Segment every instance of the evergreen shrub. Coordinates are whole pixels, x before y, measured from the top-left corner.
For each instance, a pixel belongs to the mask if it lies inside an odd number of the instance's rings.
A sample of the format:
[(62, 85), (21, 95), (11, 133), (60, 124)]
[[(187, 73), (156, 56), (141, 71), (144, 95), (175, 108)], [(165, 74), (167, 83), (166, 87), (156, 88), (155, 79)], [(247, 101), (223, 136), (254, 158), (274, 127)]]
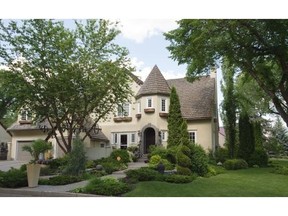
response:
[(26, 172), (19, 169), (12, 168), (6, 172), (2, 171), (0, 171), (0, 187), (7, 188), (11, 188), (26, 187), (28, 186), (27, 177), (27, 176)]
[(268, 161), (269, 159), (267, 154), (265, 150), (257, 148), (251, 155), (248, 161), (247, 161), (249, 166), (251, 167), (255, 165), (258, 165), (260, 167), (264, 167), (268, 166)]
[(179, 175), (189, 176), (193, 174), (192, 173), (190, 169), (189, 168), (180, 166), (176, 166), (178, 176)]
[(174, 183), (180, 184), (185, 183), (189, 183), (196, 179), (197, 177), (196, 175), (188, 176), (183, 175), (171, 174), (173, 175), (169, 175), (165, 176), (164, 180), (165, 182)]
[(204, 149), (199, 145), (195, 144), (191, 144), (190, 147), (191, 152), (190, 156), (191, 160), (191, 171), (201, 176), (203, 176), (208, 173), (208, 165), (209, 159)]
[(160, 162), (165, 166), (165, 170), (173, 170), (174, 168), (173, 164), (172, 164), (166, 159), (162, 159), (161, 156), (157, 155), (154, 155), (150, 158), (149, 163), (149, 167), (154, 168), (152, 169), (156, 169), (158, 165)]
[(141, 167), (141, 168), (133, 170), (129, 170), (125, 172), (126, 176), (130, 179), (134, 179), (140, 181), (149, 181), (160, 180), (162, 175), (157, 171), (147, 167)]
[(223, 164), (223, 167), (228, 170), (231, 170), (244, 169), (248, 168), (248, 165), (246, 161), (242, 159), (228, 159), (230, 160), (226, 160)]
[(117, 160), (117, 158), (121, 159), (119, 161), (123, 163), (129, 163), (130, 161), (130, 157), (128, 151), (123, 149), (115, 149), (117, 150), (113, 150), (110, 156), (112, 159)]

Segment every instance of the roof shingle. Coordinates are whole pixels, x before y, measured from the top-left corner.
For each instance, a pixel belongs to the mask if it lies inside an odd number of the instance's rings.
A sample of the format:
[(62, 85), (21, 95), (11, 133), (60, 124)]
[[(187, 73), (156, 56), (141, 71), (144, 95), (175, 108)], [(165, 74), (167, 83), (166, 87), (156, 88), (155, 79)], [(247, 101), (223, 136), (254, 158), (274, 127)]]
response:
[(176, 88), (179, 98), (181, 107), (182, 117), (185, 119), (189, 120), (204, 119), (208, 119), (212, 118), (213, 114), (214, 105), (215, 85), (215, 79), (209, 77), (202, 77), (192, 83), (187, 81), (186, 78), (166, 80), (170, 87), (174, 86)]
[(167, 83), (167, 82), (158, 68), (157, 65), (155, 65), (138, 92), (136, 96), (136, 98), (138, 98), (145, 95), (170, 95), (170, 89), (168, 84)]

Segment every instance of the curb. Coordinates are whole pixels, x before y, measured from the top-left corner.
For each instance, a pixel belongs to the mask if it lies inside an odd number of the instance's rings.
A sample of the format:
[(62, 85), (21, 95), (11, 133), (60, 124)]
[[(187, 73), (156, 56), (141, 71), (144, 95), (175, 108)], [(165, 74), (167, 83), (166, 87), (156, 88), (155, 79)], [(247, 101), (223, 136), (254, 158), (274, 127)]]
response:
[(36, 197), (103, 197), (100, 195), (87, 194), (79, 193), (62, 192), (58, 192), (40, 191), (36, 191), (16, 189), (0, 188), (0, 193), (8, 194), (13, 195), (23, 195), (29, 197), (29, 196)]

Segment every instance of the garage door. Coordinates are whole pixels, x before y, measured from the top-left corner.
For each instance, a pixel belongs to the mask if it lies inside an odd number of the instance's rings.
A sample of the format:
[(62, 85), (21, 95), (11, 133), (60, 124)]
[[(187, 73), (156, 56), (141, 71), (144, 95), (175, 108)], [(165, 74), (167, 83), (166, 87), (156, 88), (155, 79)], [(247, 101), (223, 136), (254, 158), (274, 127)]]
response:
[(17, 147), (16, 160), (21, 161), (26, 161), (28, 162), (32, 160), (32, 158), (29, 152), (25, 151), (22, 151), (22, 147), (26, 145), (31, 145), (33, 141), (18, 141), (17, 143)]

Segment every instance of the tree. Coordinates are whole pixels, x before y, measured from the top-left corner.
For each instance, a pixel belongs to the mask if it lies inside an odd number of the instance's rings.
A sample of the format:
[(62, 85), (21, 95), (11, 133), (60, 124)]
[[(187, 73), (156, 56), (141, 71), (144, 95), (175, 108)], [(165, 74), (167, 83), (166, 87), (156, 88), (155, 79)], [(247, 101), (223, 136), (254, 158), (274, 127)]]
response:
[[(31, 112), (35, 122), (47, 121), (51, 128), (47, 136), (46, 140), (54, 135), (59, 146), (66, 154), (71, 151), (73, 135), (77, 129), (83, 130), (84, 134), (83, 141), (95, 126), (99, 120), (115, 109), (115, 105), (125, 103), (131, 94), (129, 86), (131, 69), (127, 49), (119, 46), (113, 42), (116, 36), (120, 33), (116, 25), (106, 20), (88, 20), (84, 22), (75, 22), (75, 30), (66, 28), (62, 22), (51, 20), (25, 20), (23, 21), (11, 21), (7, 24), (0, 22), (0, 60), (8, 69), (3, 71), (3, 81), (18, 109), (24, 108)], [(94, 118), (89, 118), (92, 113)]]
[(188, 63), (188, 69), (187, 75), (191, 80), (200, 75), (207, 74), (209, 70), (223, 60), (224, 57), (232, 64), (236, 66), (240, 73), (249, 75), (265, 93), (273, 104), (278, 113), (288, 126), (288, 66), (287, 62), (288, 56), (288, 20), (245, 20), (180, 20), (178, 28), (165, 34), (166, 39), (172, 43), (168, 48), (173, 58), (181, 64)]
[[(179, 143), (181, 139), (182, 134), (181, 133), (181, 129), (183, 122), (183, 120), (181, 112), (181, 108), (179, 98), (175, 87), (172, 87), (170, 97), (169, 114), (167, 122), (168, 124), (168, 135), (167, 146), (168, 148), (179, 145), (181, 143)], [(186, 126), (187, 128), (187, 123)]]
[(240, 158), (246, 160), (244, 161), (248, 161), (250, 158), (255, 149), (255, 142), (253, 130), (253, 125), (250, 123), (248, 114), (246, 112), (242, 112), (240, 113), (239, 122), (239, 147), (237, 156)]
[(229, 158), (234, 158), (236, 155), (236, 122), (237, 118), (236, 114), (237, 104), (237, 99), (235, 94), (234, 83), (234, 76), (235, 72), (233, 66), (229, 65), (229, 62), (225, 61), (222, 66), (222, 69), (224, 84), (222, 82), (221, 88), (223, 95), (224, 99), (222, 103), (222, 117), (224, 125), (226, 137), (225, 138), (225, 143), (229, 153)]

